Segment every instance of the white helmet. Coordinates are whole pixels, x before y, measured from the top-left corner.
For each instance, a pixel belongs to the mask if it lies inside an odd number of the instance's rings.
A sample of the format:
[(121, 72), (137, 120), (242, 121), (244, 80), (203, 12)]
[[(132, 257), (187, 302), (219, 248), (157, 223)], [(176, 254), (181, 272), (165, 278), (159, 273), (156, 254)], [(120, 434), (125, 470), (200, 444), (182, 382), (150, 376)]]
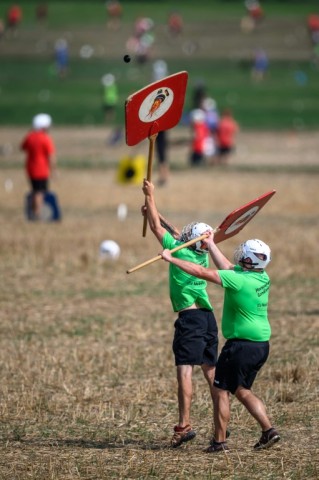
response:
[(49, 129), (52, 123), (52, 119), (50, 115), (44, 113), (40, 113), (33, 117), (32, 124), (34, 129), (36, 130)]
[[(188, 241), (196, 238), (208, 231), (213, 231), (212, 227), (205, 223), (199, 222), (193, 222), (183, 227), (180, 238), (180, 240), (184, 242), (188, 242)], [(193, 245), (189, 247), (200, 253), (207, 253), (207, 249), (202, 248), (202, 242), (198, 241)]]
[(115, 76), (113, 74), (109, 73), (103, 76), (101, 80), (103, 85), (107, 87), (113, 85), (115, 82)]
[[(239, 247), (235, 250), (234, 255), (234, 260), (236, 264), (241, 263), (253, 266), (253, 267), (259, 269), (265, 269), (271, 260), (271, 251), (269, 246), (260, 240), (256, 239), (251, 239), (239, 245)], [(245, 258), (250, 258), (251, 262), (244, 262)]]
[(205, 112), (203, 109), (199, 108), (192, 110), (190, 114), (190, 118), (192, 123), (201, 123), (205, 121), (206, 115), (205, 117)]

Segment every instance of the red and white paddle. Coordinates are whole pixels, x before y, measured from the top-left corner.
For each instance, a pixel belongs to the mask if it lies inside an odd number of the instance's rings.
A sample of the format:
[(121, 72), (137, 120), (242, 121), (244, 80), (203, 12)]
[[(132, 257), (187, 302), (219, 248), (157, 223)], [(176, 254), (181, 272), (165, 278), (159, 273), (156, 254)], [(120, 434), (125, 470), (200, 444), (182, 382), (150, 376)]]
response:
[[(214, 229), (214, 239), (215, 243), (221, 242), (237, 234), (251, 220), (270, 199), (277, 191), (273, 190), (266, 193), (235, 210), (230, 213), (216, 229)], [(199, 237), (195, 238), (172, 249), (171, 252), (172, 253), (189, 246), (207, 237), (208, 235), (204, 234)], [(148, 265), (162, 258), (160, 254), (146, 261), (127, 271), (127, 273), (131, 273)]]
[[(126, 140), (127, 146), (133, 146), (147, 138), (149, 139), (149, 149), (147, 171), (147, 179), (151, 182), (152, 172), (152, 167), (154, 152), (154, 146), (159, 131), (167, 130), (173, 128), (179, 121), (182, 115), (185, 97), (188, 75), (187, 71), (183, 71), (164, 78), (145, 87), (129, 96), (126, 100), (125, 105), (125, 120)], [(147, 218), (144, 216), (143, 231), (143, 236), (146, 237), (147, 222)]]
[(227, 239), (237, 234), (251, 220), (270, 199), (277, 191), (273, 190), (266, 193), (237, 209), (231, 212), (223, 221), (216, 230), (214, 237), (215, 244)]

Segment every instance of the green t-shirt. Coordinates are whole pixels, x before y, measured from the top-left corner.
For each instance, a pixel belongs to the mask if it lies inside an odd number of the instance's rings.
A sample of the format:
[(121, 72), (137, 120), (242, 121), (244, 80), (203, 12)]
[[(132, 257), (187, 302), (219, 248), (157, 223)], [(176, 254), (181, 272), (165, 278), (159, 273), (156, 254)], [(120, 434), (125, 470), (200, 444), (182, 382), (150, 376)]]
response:
[[(188, 274), (173, 264), (169, 264), (169, 285), (170, 297), (173, 309), (176, 312), (188, 307), (195, 303), (201, 308), (213, 310), (206, 289), (208, 283), (204, 280), (200, 279)], [(207, 267), (209, 266), (208, 254), (199, 254), (188, 248), (184, 248), (174, 253), (173, 256)], [(172, 249), (184, 243), (177, 240), (169, 233), (165, 232), (162, 243), (164, 249)]]
[(115, 84), (111, 84), (113, 85), (105, 86), (103, 94), (104, 104), (108, 106), (114, 106), (117, 104), (118, 100), (118, 92), (117, 85)]
[(222, 319), (222, 330), (223, 336), (227, 339), (239, 338), (254, 341), (268, 341), (271, 335), (271, 328), (268, 319), (268, 300), (270, 284), (269, 275), (265, 272), (252, 272), (243, 270), (240, 266), (236, 265), (233, 270), (218, 270), (225, 292), (224, 305)]

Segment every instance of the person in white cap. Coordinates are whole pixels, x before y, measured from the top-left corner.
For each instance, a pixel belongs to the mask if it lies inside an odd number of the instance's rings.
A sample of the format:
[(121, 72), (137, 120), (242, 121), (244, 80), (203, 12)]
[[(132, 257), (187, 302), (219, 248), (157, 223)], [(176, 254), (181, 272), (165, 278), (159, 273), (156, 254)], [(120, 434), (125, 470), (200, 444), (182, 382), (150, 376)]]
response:
[(56, 166), (55, 146), (52, 137), (47, 133), (53, 122), (49, 114), (42, 113), (34, 116), (32, 123), (32, 129), (25, 137), (22, 142), (20, 147), (26, 154), (26, 160), (25, 165), (26, 171), (32, 190), (32, 217), (35, 221), (39, 219), (45, 193), (48, 189), (49, 179), (52, 171)]

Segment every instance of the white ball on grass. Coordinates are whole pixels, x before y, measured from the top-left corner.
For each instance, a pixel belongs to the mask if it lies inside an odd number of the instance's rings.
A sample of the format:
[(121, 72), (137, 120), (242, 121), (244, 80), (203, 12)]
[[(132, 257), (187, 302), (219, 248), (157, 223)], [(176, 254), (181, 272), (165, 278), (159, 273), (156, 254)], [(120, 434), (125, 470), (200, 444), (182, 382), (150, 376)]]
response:
[(100, 253), (100, 257), (103, 259), (117, 260), (119, 258), (121, 251), (120, 253), (120, 248), (118, 244), (115, 241), (111, 240), (104, 240), (100, 245), (100, 250), (99, 248)]

